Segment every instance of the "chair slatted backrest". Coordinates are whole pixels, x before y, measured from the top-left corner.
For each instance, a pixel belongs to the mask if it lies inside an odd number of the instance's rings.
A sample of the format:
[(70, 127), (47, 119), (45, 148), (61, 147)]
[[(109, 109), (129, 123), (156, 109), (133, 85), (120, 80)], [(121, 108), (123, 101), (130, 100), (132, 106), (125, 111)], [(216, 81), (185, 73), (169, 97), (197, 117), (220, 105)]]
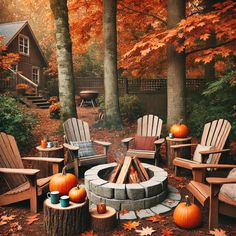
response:
[(155, 136), (160, 137), (162, 128), (163, 120), (158, 117), (159, 116), (149, 115), (145, 115), (137, 120), (137, 134), (143, 136)]
[(69, 143), (71, 141), (89, 141), (90, 139), (90, 134), (89, 127), (88, 123), (79, 119), (74, 118), (70, 118), (63, 123), (63, 127), (67, 142)]
[[(231, 125), (228, 121), (223, 119), (218, 119), (220, 120), (215, 120), (211, 122), (205, 124), (201, 140), (201, 145), (212, 146), (216, 148), (217, 149), (223, 149), (231, 129)], [(215, 164), (217, 164), (219, 161), (221, 154), (221, 153), (217, 154), (213, 154), (211, 159), (210, 157), (210, 163)]]
[[(20, 154), (14, 137), (5, 133), (1, 132), (0, 135), (0, 167), (3, 168), (24, 168), (23, 162), (22, 162)], [(23, 175), (15, 174), (3, 174), (3, 178), (10, 190), (26, 182), (27, 178)]]

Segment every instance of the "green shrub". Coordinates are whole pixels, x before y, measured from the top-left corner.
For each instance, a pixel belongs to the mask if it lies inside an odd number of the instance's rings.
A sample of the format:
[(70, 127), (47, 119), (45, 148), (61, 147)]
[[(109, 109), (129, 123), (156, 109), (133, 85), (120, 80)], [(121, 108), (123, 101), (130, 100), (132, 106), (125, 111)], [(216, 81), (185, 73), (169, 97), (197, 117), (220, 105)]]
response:
[(230, 139), (236, 139), (236, 85), (235, 81), (236, 75), (236, 68), (231, 66), (226, 72), (224, 76), (208, 84), (208, 85), (204, 90), (202, 94), (195, 95), (190, 97), (187, 102), (187, 109), (189, 118), (188, 121), (191, 131), (192, 135), (200, 137), (203, 129), (203, 125), (207, 122), (217, 119), (222, 118), (227, 120), (231, 123), (232, 127), (230, 134)]
[(19, 147), (21, 147), (21, 150), (26, 146), (32, 141), (32, 131), (31, 133), (34, 123), (35, 125), (36, 120), (34, 116), (24, 113), (24, 112), (19, 106), (16, 100), (13, 98), (5, 96), (0, 96), (0, 131), (9, 134), (13, 135), (15, 138)]
[[(136, 121), (138, 117), (142, 116), (144, 113), (144, 109), (139, 98), (137, 96), (133, 95), (125, 95), (119, 98), (120, 111), (122, 119), (127, 121), (130, 122)], [(104, 111), (105, 109), (105, 102), (104, 95), (100, 96), (99, 95), (98, 102), (100, 110)]]

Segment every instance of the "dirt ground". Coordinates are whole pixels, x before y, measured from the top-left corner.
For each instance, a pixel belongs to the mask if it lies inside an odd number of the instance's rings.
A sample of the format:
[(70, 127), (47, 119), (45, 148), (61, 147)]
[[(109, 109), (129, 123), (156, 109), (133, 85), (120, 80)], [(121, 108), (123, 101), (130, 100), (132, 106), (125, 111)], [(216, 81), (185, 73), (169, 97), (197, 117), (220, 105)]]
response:
[[(12, 235), (19, 236), (28, 235), (41, 236), (46, 235), (43, 223), (44, 218), (43, 214), (42, 205), (46, 197), (45, 195), (39, 198), (39, 215), (32, 214), (29, 210), (29, 201), (25, 201), (0, 208), (0, 235)], [(135, 132), (135, 125), (126, 125), (124, 129), (119, 131), (95, 128), (91, 127), (95, 122), (98, 115), (97, 108), (84, 107), (77, 110), (79, 118), (85, 120), (90, 124), (92, 138), (98, 140), (108, 141), (112, 143), (109, 153), (108, 160), (110, 162), (122, 156), (125, 150), (121, 143), (121, 140), (126, 137), (132, 136)], [(163, 221), (154, 223), (146, 220), (139, 220), (140, 224), (136, 229), (140, 229), (143, 227), (152, 227), (155, 232), (151, 235), (209, 235), (208, 226), (208, 210), (202, 208), (202, 216), (203, 218), (201, 226), (193, 230), (189, 230), (181, 229), (173, 223), (173, 211), (163, 215), (164, 216)], [(60, 143), (63, 143), (63, 136), (60, 121), (58, 120), (49, 119), (49, 110), (31, 109), (27, 111), (38, 115), (38, 122), (34, 129), (34, 146), (38, 146), (41, 137), (45, 136), (58, 139)], [(169, 184), (178, 188), (181, 194), (182, 200), (187, 193), (192, 198), (191, 194), (184, 187), (192, 177), (190, 176), (183, 178), (175, 178), (173, 172), (166, 167), (165, 160), (165, 149), (164, 145), (161, 151), (164, 161), (161, 165), (169, 174), (168, 178)], [(219, 227), (227, 233), (214, 235), (236, 235), (236, 219), (220, 216), (220, 222)], [(85, 235), (112, 235), (140, 235), (133, 230), (129, 231), (123, 229), (123, 225), (127, 221), (120, 221), (115, 229), (111, 232), (102, 233), (90, 232)], [(38, 155), (37, 150), (33, 148), (26, 153), (27, 156)], [(170, 229), (171, 234), (163, 233), (164, 229)], [(80, 182), (84, 181), (81, 177)]]

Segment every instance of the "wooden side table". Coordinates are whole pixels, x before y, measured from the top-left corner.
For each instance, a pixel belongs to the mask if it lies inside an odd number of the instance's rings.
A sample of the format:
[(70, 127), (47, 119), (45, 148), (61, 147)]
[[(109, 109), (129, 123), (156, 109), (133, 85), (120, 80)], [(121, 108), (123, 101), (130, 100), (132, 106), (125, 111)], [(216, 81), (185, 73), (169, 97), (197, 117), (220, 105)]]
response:
[(111, 230), (115, 228), (117, 223), (116, 216), (116, 211), (114, 208), (107, 206), (106, 207), (107, 211), (103, 214), (99, 214), (97, 211), (97, 208), (94, 208), (90, 209), (91, 223), (91, 228), (99, 232), (106, 232)]
[[(192, 137), (180, 138), (174, 138), (166, 137), (166, 158), (168, 163), (168, 167), (171, 169), (173, 169), (173, 162), (172, 164), (174, 157), (175, 159), (174, 149), (170, 147), (173, 145), (186, 144), (191, 143)], [(184, 147), (186, 148), (182, 148), (180, 152), (180, 157), (187, 158), (189, 158), (191, 154), (191, 147)]]
[(89, 205), (88, 200), (82, 203), (76, 203), (70, 202), (69, 206), (64, 208), (60, 206), (60, 203), (56, 204), (51, 204), (50, 199), (46, 199), (44, 202), (43, 211), (44, 209), (44, 226), (47, 233), (48, 234), (52, 236), (70, 236), (77, 235), (87, 230), (89, 223)]
[[(40, 147), (42, 146), (37, 146), (36, 148), (39, 152), (40, 157), (51, 157), (64, 158), (63, 146), (61, 144), (59, 147), (45, 148)], [(44, 163), (40, 162), (39, 164), (38, 162), (41, 171), (39, 177), (43, 177), (47, 176), (52, 175), (52, 169), (50, 164), (46, 163)]]

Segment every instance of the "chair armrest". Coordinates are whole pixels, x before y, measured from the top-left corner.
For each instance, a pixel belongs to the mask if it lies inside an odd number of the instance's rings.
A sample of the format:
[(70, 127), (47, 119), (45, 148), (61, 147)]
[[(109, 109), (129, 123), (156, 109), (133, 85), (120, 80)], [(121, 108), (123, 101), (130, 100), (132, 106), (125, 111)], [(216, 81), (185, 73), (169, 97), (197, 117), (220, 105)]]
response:
[(221, 149), (223, 150), (217, 149), (213, 149), (211, 150), (198, 152), (202, 155), (206, 155), (219, 153), (228, 152), (231, 150), (229, 149)]
[(130, 137), (126, 138), (120, 141), (123, 143), (127, 143), (133, 140), (135, 138), (133, 137)]
[(192, 167), (193, 171), (195, 169), (203, 169), (212, 168), (216, 168), (225, 169), (223, 168), (227, 169), (230, 168), (228, 169), (236, 168), (236, 165), (224, 164), (193, 164)]
[(161, 144), (165, 142), (165, 138), (161, 138), (154, 141), (155, 146), (156, 145), (157, 145)]
[(187, 147), (195, 146), (198, 144), (181, 144), (177, 145), (171, 145), (170, 147), (174, 149), (177, 149)]
[(223, 184), (232, 183), (236, 183), (236, 178), (221, 178), (213, 177), (210, 177), (206, 178), (206, 179), (209, 184)]
[(93, 141), (94, 143), (99, 144), (105, 146), (109, 146), (112, 144), (109, 142), (102, 141), (94, 140)]
[(33, 161), (40, 161), (44, 162), (57, 163), (61, 163), (65, 160), (62, 158), (58, 158), (50, 157), (52, 158), (48, 157), (50, 158), (46, 157), (22, 157), (22, 160)]
[(0, 172), (2, 173), (9, 174), (20, 174), (32, 176), (37, 174), (37, 173), (41, 171), (38, 169), (27, 169), (21, 168), (23, 169), (17, 168), (0, 168)]
[(63, 146), (68, 149), (72, 151), (76, 151), (80, 149), (78, 148), (80, 147), (76, 146), (66, 143), (64, 143)]

